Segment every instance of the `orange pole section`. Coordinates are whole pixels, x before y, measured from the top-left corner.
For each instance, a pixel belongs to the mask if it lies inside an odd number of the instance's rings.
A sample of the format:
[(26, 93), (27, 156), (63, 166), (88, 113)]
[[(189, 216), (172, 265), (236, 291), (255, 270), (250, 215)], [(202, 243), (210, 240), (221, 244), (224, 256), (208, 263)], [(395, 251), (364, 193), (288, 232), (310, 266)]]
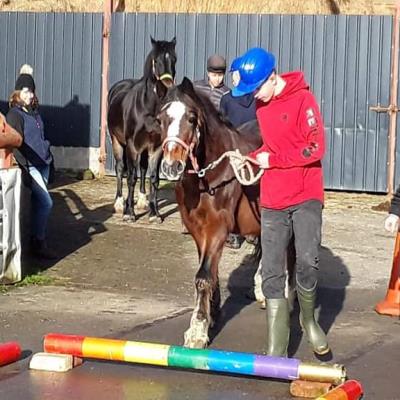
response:
[(83, 356), (102, 359), (120, 361), (125, 361), (124, 353), (125, 349), (126, 341), (107, 339), (98, 338), (86, 337), (83, 343), (82, 348), (82, 352)]

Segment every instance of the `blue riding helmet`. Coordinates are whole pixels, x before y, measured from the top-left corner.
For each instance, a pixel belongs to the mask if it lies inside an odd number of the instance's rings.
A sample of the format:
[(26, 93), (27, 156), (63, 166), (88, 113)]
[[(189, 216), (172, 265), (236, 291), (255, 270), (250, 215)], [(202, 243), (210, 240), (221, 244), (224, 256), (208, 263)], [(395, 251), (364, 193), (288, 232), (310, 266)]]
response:
[(249, 50), (241, 57), (235, 60), (232, 64), (238, 59), (238, 69), (240, 76), (240, 80), (238, 85), (232, 89), (232, 97), (239, 97), (251, 93), (262, 85), (269, 77), (275, 69), (275, 56), (271, 53), (261, 48), (256, 47)]

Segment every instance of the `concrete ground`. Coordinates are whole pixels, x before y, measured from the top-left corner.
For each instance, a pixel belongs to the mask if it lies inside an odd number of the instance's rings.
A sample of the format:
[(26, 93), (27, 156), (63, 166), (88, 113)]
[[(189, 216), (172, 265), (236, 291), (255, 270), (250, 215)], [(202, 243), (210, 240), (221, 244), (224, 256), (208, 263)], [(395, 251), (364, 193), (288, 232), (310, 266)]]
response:
[[(22, 361), (0, 368), (0, 399), (131, 399), (290, 399), (289, 384), (284, 382), (107, 362), (90, 361), (66, 374), (30, 371), (28, 367), (31, 354), (42, 350), (42, 338), (46, 333), (56, 332), (181, 345), (184, 330), (188, 327), (193, 303), (193, 280), (197, 267), (197, 254), (191, 237), (180, 233), (181, 228), (172, 190), (167, 187), (160, 194), (162, 213), (167, 217), (162, 225), (151, 225), (144, 216), (135, 224), (124, 224), (119, 215), (113, 215), (114, 181), (111, 177), (103, 180), (81, 181), (59, 176), (52, 191), (55, 205), (50, 224), (50, 242), (59, 256), (59, 260), (45, 265), (26, 260), (25, 273), (40, 270), (50, 281), (45, 285), (7, 286), (0, 293), (0, 342), (18, 340), (24, 351)], [(321, 361), (344, 364), (351, 379), (358, 379), (363, 384), (367, 399), (392, 400), (400, 399), (396, 377), (400, 368), (399, 348), (400, 344), (400, 319), (376, 315), (373, 306), (385, 296), (391, 267), (394, 238), (383, 230), (384, 212), (371, 209), (386, 200), (383, 196), (361, 195), (328, 192), (324, 216), (319, 299), (320, 322), (328, 334), (333, 353)], [(226, 249), (220, 266), (220, 274), (223, 297), (221, 318), (212, 333), (213, 339), (210, 347), (247, 352), (263, 352), (266, 326), (264, 311), (245, 297), (255, 267), (250, 261), (252, 246), (246, 243), (239, 251)], [(320, 361), (314, 357), (301, 333), (297, 307), (293, 313), (290, 355), (305, 361)]]

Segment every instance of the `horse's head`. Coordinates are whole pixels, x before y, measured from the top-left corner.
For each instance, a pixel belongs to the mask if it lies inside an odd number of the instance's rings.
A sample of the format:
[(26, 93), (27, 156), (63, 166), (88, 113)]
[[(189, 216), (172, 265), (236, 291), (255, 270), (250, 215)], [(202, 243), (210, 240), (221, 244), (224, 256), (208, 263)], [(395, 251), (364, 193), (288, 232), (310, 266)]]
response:
[(154, 40), (151, 36), (152, 49), (148, 56), (147, 56), (144, 68), (144, 76), (151, 77), (156, 80), (162, 82), (167, 88), (173, 86), (176, 71), (175, 66), (177, 59), (175, 48), (176, 44), (175, 36), (171, 41), (160, 41)]
[(198, 169), (196, 153), (200, 142), (200, 136), (205, 123), (204, 110), (190, 80), (185, 77), (180, 85), (170, 89), (162, 104), (158, 119), (161, 126), (163, 145), (163, 158), (161, 164), (161, 170), (167, 179), (172, 180), (178, 180), (182, 175), (185, 169), (188, 158), (191, 162), (192, 166), (195, 171)]

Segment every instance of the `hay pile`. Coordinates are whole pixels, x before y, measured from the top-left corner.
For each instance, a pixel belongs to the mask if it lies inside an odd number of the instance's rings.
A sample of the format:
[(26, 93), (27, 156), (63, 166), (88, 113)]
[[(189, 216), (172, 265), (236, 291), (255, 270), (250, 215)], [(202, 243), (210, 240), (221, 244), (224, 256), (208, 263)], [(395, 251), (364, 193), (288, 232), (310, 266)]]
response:
[[(121, 9), (127, 12), (157, 12), (224, 13), (246, 13), (301, 14), (392, 14), (395, 0), (295, 0), (264, 0), (252, 1), (244, 0), (240, 2), (232, 0), (119, 0)], [(65, 12), (101, 12), (103, 8), (103, 0), (0, 0), (0, 11)]]

